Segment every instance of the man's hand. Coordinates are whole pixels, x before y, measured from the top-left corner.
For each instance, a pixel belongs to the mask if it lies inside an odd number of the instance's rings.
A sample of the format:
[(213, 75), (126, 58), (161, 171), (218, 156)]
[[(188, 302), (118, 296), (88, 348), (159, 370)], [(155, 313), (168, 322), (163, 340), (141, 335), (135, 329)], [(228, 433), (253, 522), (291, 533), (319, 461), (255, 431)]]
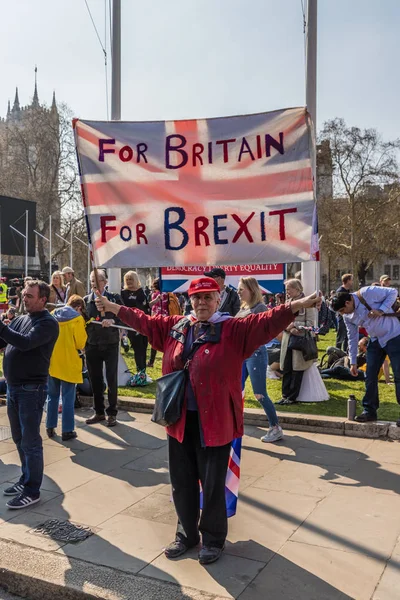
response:
[(102, 327), (106, 328), (110, 327), (115, 323), (114, 319), (103, 319), (103, 321), (101, 321)]
[(293, 300), (290, 304), (291, 309), (294, 314), (301, 310), (301, 309), (314, 307), (319, 310), (321, 306), (322, 302), (322, 296), (320, 292), (317, 294), (315, 291), (313, 294), (297, 300)]
[(298, 336), (302, 335), (301, 331), (295, 327), (294, 327), (290, 329), (290, 334), (297, 336)]
[(356, 364), (352, 364), (350, 368), (350, 372), (352, 376), (357, 377), (358, 375), (358, 371), (357, 366)]
[(118, 315), (120, 309), (120, 305), (110, 301), (104, 296), (102, 296), (98, 290), (95, 290), (95, 296), (96, 294), (95, 302), (97, 310), (101, 313), (104, 312), (110, 312), (114, 314), (114, 315)]
[(104, 296), (102, 296), (98, 290), (95, 290), (95, 294), (96, 296), (95, 301), (96, 307), (99, 312), (112, 312), (110, 307), (111, 307), (113, 303), (112, 303)]
[(383, 311), (377, 309), (373, 309), (369, 311), (368, 316), (371, 318), (376, 318), (381, 316), (384, 314)]

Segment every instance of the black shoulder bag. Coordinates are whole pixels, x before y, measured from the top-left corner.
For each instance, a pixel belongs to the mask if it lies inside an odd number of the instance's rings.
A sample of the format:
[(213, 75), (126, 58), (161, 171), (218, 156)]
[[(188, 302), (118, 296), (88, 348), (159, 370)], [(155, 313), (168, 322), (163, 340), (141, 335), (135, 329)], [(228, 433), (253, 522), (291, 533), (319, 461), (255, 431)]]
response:
[(305, 331), (303, 335), (300, 336), (296, 335), (290, 335), (288, 346), (289, 349), (293, 350), (297, 350), (301, 352), (303, 357), (304, 361), (314, 360), (318, 358), (318, 350), (316, 342), (310, 331)]
[(192, 348), (186, 360), (184, 368), (181, 370), (175, 371), (161, 377), (156, 382), (156, 394), (155, 405), (151, 420), (154, 422), (163, 426), (169, 426), (174, 424), (180, 419), (185, 396), (185, 390), (187, 381), (189, 364), (192, 357), (201, 344), (195, 344)]
[(289, 338), (288, 348), (292, 350), (297, 350), (301, 352), (303, 357), (304, 361), (314, 360), (318, 358), (318, 350), (315, 338), (310, 331), (306, 330), (300, 336), (291, 334)]

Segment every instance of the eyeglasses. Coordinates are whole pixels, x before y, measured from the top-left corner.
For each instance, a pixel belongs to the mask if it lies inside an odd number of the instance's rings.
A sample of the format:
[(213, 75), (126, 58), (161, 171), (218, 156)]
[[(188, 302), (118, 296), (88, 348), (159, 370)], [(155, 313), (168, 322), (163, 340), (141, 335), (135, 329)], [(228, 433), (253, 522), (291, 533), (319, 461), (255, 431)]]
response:
[(206, 302), (210, 302), (214, 300), (214, 297), (211, 295), (207, 294), (203, 296), (199, 296), (195, 294), (191, 296), (191, 298), (193, 301), (198, 302), (201, 300), (205, 300)]

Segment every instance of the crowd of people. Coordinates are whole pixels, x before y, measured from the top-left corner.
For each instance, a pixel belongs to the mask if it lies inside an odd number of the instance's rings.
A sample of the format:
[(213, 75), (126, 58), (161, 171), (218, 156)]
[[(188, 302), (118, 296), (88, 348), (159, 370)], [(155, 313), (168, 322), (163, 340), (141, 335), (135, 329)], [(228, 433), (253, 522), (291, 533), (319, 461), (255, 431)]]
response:
[[(108, 290), (106, 272), (100, 269), (90, 274), (91, 293), (87, 294), (71, 267), (53, 273), (50, 285), (27, 277), (23, 285), (9, 289), (8, 308), (0, 320), (0, 347), (4, 349), (3, 369), (7, 383), (7, 403), (12, 435), (21, 459), (22, 472), (19, 481), (5, 490), (4, 494), (12, 497), (6, 504), (11, 509), (24, 508), (39, 501), (43, 469), (43, 451), (39, 428), (47, 399), (46, 429), (49, 437), (56, 436), (60, 398), (62, 403), (61, 436), (63, 441), (75, 439), (74, 406), (77, 385), (82, 383), (83, 359), (86, 363), (92, 390), (94, 411), (87, 424), (103, 422), (109, 427), (117, 426), (118, 362), (121, 334), (125, 327), (138, 372), (146, 372), (147, 366), (153, 366), (157, 351), (162, 352), (162, 375), (187, 368), (188, 374), (182, 413), (177, 422), (167, 428), (170, 472), (178, 523), (175, 540), (164, 550), (168, 558), (177, 558), (202, 539), (199, 561), (204, 565), (218, 560), (223, 550), (227, 531), (225, 499), (225, 474), (232, 440), (243, 435), (243, 394), (245, 383), (249, 377), (254, 395), (266, 413), (270, 428), (260, 439), (264, 442), (275, 442), (284, 438), (275, 407), (268, 394), (267, 375), (282, 380), (282, 397), (276, 404), (285, 405), (297, 402), (307, 381), (307, 374), (316, 368), (315, 359), (307, 359), (292, 341), (307, 334), (312, 338), (333, 325), (338, 332), (336, 353), (340, 353), (341, 364), (335, 363), (322, 371), (322, 377), (365, 379), (366, 387), (362, 414), (355, 418), (362, 423), (376, 420), (379, 404), (377, 379), (388, 355), (393, 373), (397, 399), (400, 404), (400, 321), (395, 315), (397, 291), (387, 284), (387, 275), (379, 283), (352, 293), (353, 277), (348, 274), (343, 276), (341, 287), (328, 298), (315, 294), (305, 297), (300, 276), (285, 281), (285, 293), (265, 296), (254, 277), (241, 277), (237, 291), (225, 284), (226, 277), (223, 268), (214, 268), (191, 282), (186, 294), (177, 295), (162, 291), (159, 280), (154, 280), (151, 290), (143, 288), (135, 270), (125, 273), (121, 291), (118, 295)], [(203, 509), (199, 521), (199, 481), (203, 492)], [(147, 363), (148, 344), (152, 349)]]

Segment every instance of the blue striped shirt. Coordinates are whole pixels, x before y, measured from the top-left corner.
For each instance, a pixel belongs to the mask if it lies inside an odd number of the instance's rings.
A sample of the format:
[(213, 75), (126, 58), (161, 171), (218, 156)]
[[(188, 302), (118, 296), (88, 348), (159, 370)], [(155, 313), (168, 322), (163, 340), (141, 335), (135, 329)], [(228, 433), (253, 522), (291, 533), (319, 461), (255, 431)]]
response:
[[(377, 340), (383, 349), (389, 340), (400, 335), (400, 320), (394, 317), (382, 317), (370, 318), (368, 309), (359, 301), (356, 293), (352, 293), (355, 305), (355, 309), (353, 313), (343, 315), (348, 334), (349, 346), (349, 352), (351, 364), (356, 364), (359, 336), (358, 327), (364, 327), (373, 341)], [(386, 313), (393, 313), (392, 306), (396, 300), (397, 296), (397, 290), (393, 288), (374, 286), (367, 286), (360, 289), (362, 296), (371, 308), (371, 309), (380, 310)]]

